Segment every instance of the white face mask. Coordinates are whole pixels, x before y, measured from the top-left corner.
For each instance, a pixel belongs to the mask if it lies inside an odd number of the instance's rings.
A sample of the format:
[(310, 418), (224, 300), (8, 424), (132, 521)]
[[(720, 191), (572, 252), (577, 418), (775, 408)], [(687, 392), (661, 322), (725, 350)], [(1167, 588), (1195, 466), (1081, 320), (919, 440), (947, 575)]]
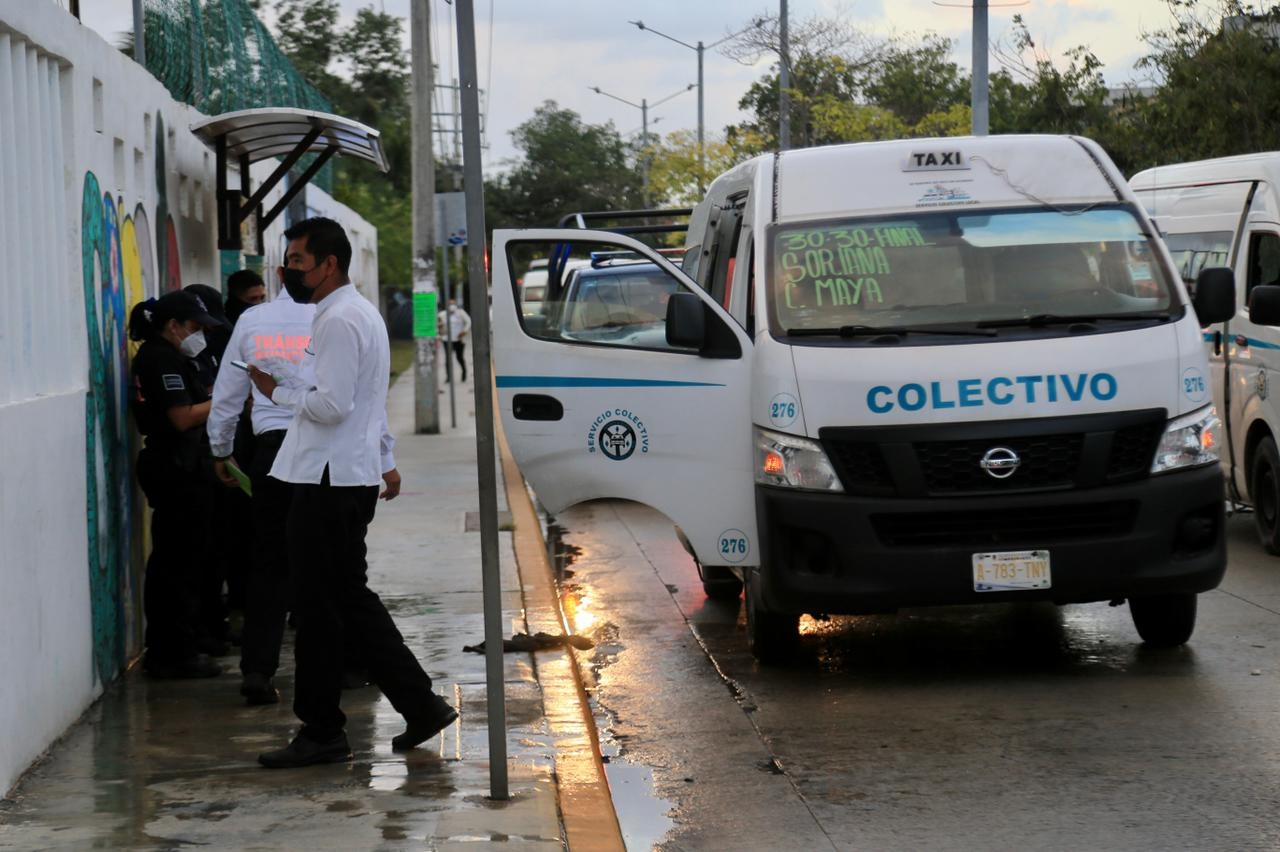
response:
[(189, 335), (180, 342), (179, 347), (180, 351), (189, 358), (195, 358), (205, 349), (207, 345), (204, 334), (201, 329)]

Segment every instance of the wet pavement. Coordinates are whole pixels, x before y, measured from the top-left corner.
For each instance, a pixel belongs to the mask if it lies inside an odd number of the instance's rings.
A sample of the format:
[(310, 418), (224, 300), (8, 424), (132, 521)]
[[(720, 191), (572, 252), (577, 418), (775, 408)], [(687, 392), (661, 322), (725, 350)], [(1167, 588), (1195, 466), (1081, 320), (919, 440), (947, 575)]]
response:
[(739, 602), (710, 601), (665, 518), (635, 504), (600, 501), (558, 515), (566, 549), (565, 612), (579, 631), (598, 640), (585, 673), (612, 780), (623, 766), (629, 781), (613, 786), (618, 815), (629, 845), (653, 834), (655, 808), (664, 817), (654, 841), (661, 849), (1222, 850), (1280, 849), (1280, 560), (1261, 551), (1247, 515), (1229, 520), (1231, 564), (1221, 589), (1201, 596), (1199, 626), (1189, 646), (1161, 651), (1141, 646), (1125, 607), (1022, 604), (908, 611), (892, 616), (803, 619), (802, 650), (786, 667), (760, 667), (746, 651)]
[[(442, 435), (413, 435), (412, 375), (393, 386), (388, 407), (404, 489), (398, 500), (380, 504), (368, 537), (371, 580), (440, 693), (461, 710), (460, 720), (424, 746), (402, 755), (391, 752), (390, 741), (404, 723), (375, 687), (346, 691), (343, 700), (354, 757), (351, 763), (272, 771), (257, 766), (256, 754), (285, 744), (298, 727), (288, 703), (292, 694), (291, 646), (277, 681), (284, 704), (247, 708), (239, 694), (238, 657), (224, 657), (222, 677), (193, 681), (155, 681), (134, 670), (108, 691), (0, 804), (0, 849), (331, 849), (549, 850), (566, 848), (565, 823), (582, 817), (582, 801), (599, 810), (603, 786), (588, 716), (566, 652), (510, 653), (505, 656), (509, 800), (490, 800), (484, 657), (461, 649), (484, 639), (480, 569), (480, 536), (465, 520), (478, 509), (472, 387), (459, 384), (459, 429), (450, 428), (447, 396), (442, 396)], [(513, 549), (521, 535), (540, 546), (540, 534), (530, 513), (500, 534), (505, 633), (552, 628), (558, 623), (549, 569), (521, 584)], [(588, 814), (589, 838), (573, 848), (621, 848), (612, 812)], [(569, 794), (564, 820), (557, 798)], [(499, 493), (499, 510), (508, 510), (506, 495)]]

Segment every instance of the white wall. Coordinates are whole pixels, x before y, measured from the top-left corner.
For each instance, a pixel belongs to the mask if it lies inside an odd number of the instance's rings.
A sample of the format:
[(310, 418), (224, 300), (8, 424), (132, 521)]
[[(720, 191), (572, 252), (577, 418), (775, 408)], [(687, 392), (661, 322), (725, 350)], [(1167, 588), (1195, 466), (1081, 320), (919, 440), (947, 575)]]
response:
[[(222, 259), (216, 247), (214, 154), (188, 131), (201, 114), (172, 100), (161, 84), (53, 2), (3, 0), (0, 4), (0, 596), (0, 737), (0, 794), (140, 651), (145, 504), (133, 484), (132, 463), (137, 441), (125, 405), (130, 349), (124, 328), (133, 303), (192, 282), (221, 286)], [(308, 206), (326, 211), (352, 231), (362, 291), (377, 304), (376, 231), (353, 212), (308, 186)], [(263, 236), (268, 253), (280, 243), (283, 216)], [(260, 162), (252, 171), (259, 181), (274, 166)]]

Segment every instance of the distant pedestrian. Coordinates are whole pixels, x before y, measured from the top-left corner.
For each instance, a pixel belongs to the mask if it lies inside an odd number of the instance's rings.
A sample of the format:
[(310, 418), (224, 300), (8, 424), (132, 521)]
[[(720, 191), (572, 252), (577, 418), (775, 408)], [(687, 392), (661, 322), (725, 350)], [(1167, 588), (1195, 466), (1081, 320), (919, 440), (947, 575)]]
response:
[(296, 662), (294, 710), (304, 725), (287, 747), (258, 756), (264, 766), (278, 769), (351, 759), (340, 703), (345, 644), (355, 643), (374, 680), (406, 722), (406, 730), (392, 739), (393, 750), (408, 750), (429, 739), (457, 718), (457, 711), (432, 690), (431, 681), (406, 644), (377, 594), (368, 588), (365, 537), (379, 498), (394, 499), (401, 487), (384, 424), (390, 362), (387, 330), (376, 308), (359, 294), (348, 277), (352, 246), (341, 226), (330, 219), (306, 219), (287, 230), (285, 285), (291, 297), (317, 305), (310, 347), (313, 360), (314, 388), (280, 385), (266, 372), (251, 368), (250, 377), (264, 397), (296, 413), (269, 475), (294, 485), (286, 535), (295, 582)]
[[(451, 338), (451, 346), (460, 366), (460, 380), (466, 382), (467, 372), (465, 356), (466, 340), (472, 326), (472, 321), (467, 312), (456, 305), (456, 300), (451, 298), (448, 302), (447, 309), (438, 313), (438, 333), (442, 339)], [(447, 366), (451, 368), (451, 363), (446, 359)]]
[(152, 549), (148, 558), (144, 582), (145, 646), (144, 671), (156, 678), (193, 678), (217, 675), (222, 670), (200, 647), (212, 640), (204, 631), (199, 602), (200, 582), (207, 576), (214, 486), (208, 472), (203, 428), (211, 407), (209, 395), (201, 380), (197, 360), (207, 346), (204, 331), (219, 324), (198, 297), (180, 290), (135, 305), (129, 317), (129, 337), (142, 343), (132, 362), (131, 412), (144, 441), (135, 466), (137, 480), (153, 512), (151, 522)]

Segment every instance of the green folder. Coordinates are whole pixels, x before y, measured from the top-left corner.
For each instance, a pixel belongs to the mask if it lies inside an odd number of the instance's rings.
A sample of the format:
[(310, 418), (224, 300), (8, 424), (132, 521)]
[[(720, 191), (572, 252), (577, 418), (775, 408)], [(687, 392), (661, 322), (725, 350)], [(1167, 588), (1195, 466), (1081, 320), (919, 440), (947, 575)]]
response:
[(251, 481), (248, 475), (231, 460), (226, 460), (225, 465), (226, 469), (237, 482), (246, 495), (252, 497), (252, 488)]

